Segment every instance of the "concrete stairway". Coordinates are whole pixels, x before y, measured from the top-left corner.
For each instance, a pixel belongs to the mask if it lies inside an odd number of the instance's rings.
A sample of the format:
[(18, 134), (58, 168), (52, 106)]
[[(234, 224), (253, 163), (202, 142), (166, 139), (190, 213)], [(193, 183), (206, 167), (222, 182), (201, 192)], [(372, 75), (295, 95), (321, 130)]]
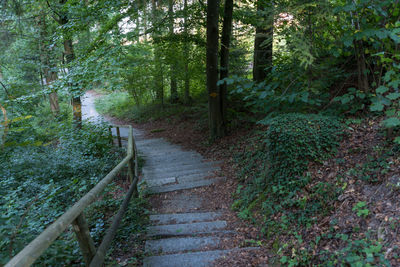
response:
[[(185, 151), (178, 146), (169, 143), (162, 139), (146, 139), (140, 130), (133, 129), (136, 142), (139, 152), (145, 160), (145, 165), (143, 169), (144, 181), (147, 185), (150, 192), (170, 197), (162, 201), (150, 217), (152, 224), (148, 230), (148, 240), (146, 244), (146, 251), (150, 256), (144, 259), (144, 266), (153, 267), (194, 267), (209, 266), (215, 260), (232, 251), (236, 251), (241, 249), (226, 245), (234, 233), (224, 219), (224, 212), (215, 212), (206, 208), (207, 200), (193, 193), (190, 189), (211, 185), (224, 179), (223, 177), (215, 177), (214, 172), (219, 169), (218, 162), (205, 162), (200, 154), (189, 151)], [(83, 105), (82, 110), (84, 118), (96, 123), (106, 120), (96, 112), (94, 105), (94, 96), (88, 92), (83, 99)], [(128, 128), (119, 128), (125, 146), (128, 135)], [(257, 248), (244, 248), (248, 250)], [(115, 129), (112, 134), (116, 134)]]
[(219, 170), (218, 162), (205, 162), (200, 154), (190, 151), (185, 151), (178, 146), (170, 144), (162, 139), (143, 139), (137, 138), (137, 146), (140, 154), (146, 160), (143, 169), (143, 181), (151, 194), (172, 194), (172, 198), (162, 201), (160, 206), (155, 208), (154, 213), (150, 217), (151, 225), (148, 229), (148, 239), (146, 243), (146, 252), (149, 256), (144, 259), (144, 267), (172, 267), (209, 266), (215, 260), (232, 251), (238, 250), (240, 248), (220, 249), (222, 242), (228, 240), (235, 232), (229, 229), (227, 222), (223, 218), (223, 213), (204, 209), (204, 199), (191, 193), (190, 189), (211, 185), (225, 178), (215, 176), (214, 172)]

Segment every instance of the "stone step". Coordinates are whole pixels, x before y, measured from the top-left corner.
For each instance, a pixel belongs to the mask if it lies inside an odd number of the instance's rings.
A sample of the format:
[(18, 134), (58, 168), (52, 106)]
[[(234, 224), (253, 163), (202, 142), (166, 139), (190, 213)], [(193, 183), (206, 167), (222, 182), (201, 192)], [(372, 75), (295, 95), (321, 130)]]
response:
[(162, 186), (166, 185), (177, 184), (178, 180), (174, 177), (167, 177), (169, 178), (155, 179), (146, 179), (145, 182), (146, 183), (148, 187), (155, 187)]
[[(143, 177), (143, 180), (147, 182), (149, 184), (153, 182), (159, 183), (161, 184), (165, 184), (173, 179), (174, 179), (178, 182), (179, 181), (196, 181), (204, 179), (211, 176), (209, 173), (199, 172), (201, 173), (197, 173), (191, 174), (175, 177), (168, 177), (164, 178), (156, 177)], [(162, 181), (164, 180), (167, 182), (159, 182), (157, 181)]]
[(161, 200), (161, 205), (154, 212), (167, 214), (168, 213), (172, 214), (173, 213), (180, 213), (197, 212), (203, 205), (203, 199), (196, 195), (184, 194), (179, 194), (172, 199)]
[(227, 225), (226, 221), (214, 221), (212, 222), (203, 222), (183, 224), (158, 225), (154, 226), (149, 226), (148, 229), (147, 235), (152, 237), (157, 236), (165, 237), (168, 236), (180, 236), (191, 235), (204, 234), (217, 233), (219, 232), (224, 233), (228, 233), (232, 231), (223, 231)]
[(220, 238), (207, 236), (205, 237), (191, 237), (175, 238), (171, 238), (155, 240), (150, 240), (146, 241), (145, 247), (145, 251), (154, 255), (157, 255), (173, 253), (188, 251), (197, 251), (205, 249), (216, 248), (220, 242)]
[(194, 161), (173, 162), (160, 162), (153, 164), (146, 161), (146, 165), (142, 168), (150, 171), (159, 169), (163, 169), (167, 170), (169, 169), (188, 168), (192, 167), (193, 168), (197, 166), (205, 167), (208, 166), (219, 167), (219, 165), (223, 162), (221, 161), (207, 162), (203, 162), (196, 160), (192, 160)]
[(175, 169), (171, 169), (163, 171), (162, 169), (153, 170), (149, 171), (149, 169), (144, 168), (143, 170), (143, 174), (145, 178), (147, 177), (150, 179), (164, 178), (171, 177), (178, 177), (186, 175), (194, 174), (199, 173), (210, 173), (210, 174), (216, 171), (220, 170), (220, 168), (215, 166), (203, 166), (205, 167), (198, 166), (192, 169), (189, 165), (188, 167), (179, 168)]
[(156, 156), (160, 155), (176, 153), (176, 154), (183, 153), (194, 153), (192, 152), (184, 151), (184, 150), (178, 147), (144, 147), (140, 146), (137, 148), (140, 148), (140, 151), (144, 152), (147, 155), (152, 156)]
[(214, 172), (220, 170), (218, 169), (213, 169), (209, 168), (211, 169), (201, 169), (185, 170), (173, 172), (157, 173), (148, 173), (144, 172), (143, 174), (144, 178), (149, 180), (154, 179), (158, 179), (174, 177), (176, 178), (181, 177), (195, 175), (201, 175), (210, 176), (214, 175)]
[(221, 217), (223, 213), (213, 212), (199, 212), (197, 213), (186, 213), (164, 214), (160, 214), (150, 215), (150, 221), (154, 224), (158, 225), (175, 224), (185, 224), (189, 223), (198, 222), (212, 221), (217, 219)]
[(166, 162), (178, 162), (190, 159), (192, 160), (196, 160), (201, 161), (205, 159), (200, 155), (189, 152), (169, 153), (157, 154), (153, 154), (145, 152), (142, 152), (139, 148), (139, 155), (142, 154), (142, 156), (146, 161), (147, 162), (151, 163)]
[(179, 254), (173, 254), (158, 256), (154, 256), (148, 257), (144, 259), (144, 267), (206, 267), (213, 263), (212, 262), (225, 255), (231, 252), (243, 250), (254, 250), (259, 248), (253, 247), (251, 248), (247, 248), (224, 250), (218, 250), (208, 251), (194, 252)]
[[(181, 177), (177, 177), (176, 179), (178, 184), (182, 184), (195, 182), (199, 182), (205, 180), (211, 179), (210, 176), (210, 174), (194, 174), (192, 175), (186, 175)], [(226, 180), (226, 177), (215, 177), (213, 174), (213, 179)]]
[(175, 191), (189, 189), (205, 186), (207, 186), (218, 182), (224, 179), (225, 178), (213, 178), (211, 179), (207, 179), (196, 181), (191, 182), (187, 182), (176, 184), (160, 186), (153, 186), (148, 188), (148, 192), (151, 194), (162, 193)]

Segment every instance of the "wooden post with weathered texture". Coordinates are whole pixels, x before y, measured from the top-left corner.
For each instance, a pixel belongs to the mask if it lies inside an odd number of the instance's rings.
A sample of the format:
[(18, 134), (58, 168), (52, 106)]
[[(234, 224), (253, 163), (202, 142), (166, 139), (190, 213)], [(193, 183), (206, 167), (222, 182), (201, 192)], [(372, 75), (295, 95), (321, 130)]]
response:
[(111, 128), (113, 127), (109, 126), (108, 128), (110, 141), (111, 145), (113, 145), (113, 141), (112, 130)]
[(118, 127), (116, 127), (117, 136), (118, 142), (118, 146), (121, 147), (122, 147), (121, 137), (120, 132), (120, 128)]
[(135, 174), (134, 167), (135, 167), (134, 163), (134, 159), (133, 138), (133, 132), (131, 126), (129, 129), (129, 134), (127, 152), (128, 156), (132, 156), (131, 157), (128, 163), (128, 174), (130, 183), (132, 183), (135, 177), (136, 177)]
[(82, 212), (72, 223), (73, 229), (75, 233), (81, 249), (85, 263), (86, 266), (89, 266), (92, 260), (96, 253), (96, 250), (94, 242), (92, 238), (91, 237), (87, 222), (86, 221), (84, 216)]

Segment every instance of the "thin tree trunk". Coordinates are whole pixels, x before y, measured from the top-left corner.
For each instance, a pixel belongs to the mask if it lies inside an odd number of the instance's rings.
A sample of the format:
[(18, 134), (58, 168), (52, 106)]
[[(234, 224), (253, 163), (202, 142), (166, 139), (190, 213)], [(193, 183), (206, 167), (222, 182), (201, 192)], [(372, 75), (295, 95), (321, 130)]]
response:
[(184, 17), (184, 47), (183, 49), (184, 55), (184, 102), (187, 104), (191, 103), (190, 98), (190, 85), (189, 64), (189, 51), (188, 30), (188, 25), (187, 0), (184, 0), (184, 11), (183, 9)]
[[(40, 58), (43, 69), (44, 78), (46, 81), (46, 86), (49, 86), (53, 82), (58, 79), (57, 72), (53, 70), (56, 66), (52, 63), (51, 56), (51, 52), (46, 43), (47, 35), (47, 27), (44, 15), (39, 18), (40, 38), (39, 46), (40, 54)], [(52, 113), (56, 116), (58, 115), (60, 110), (58, 101), (58, 97), (57, 92), (53, 89), (49, 94), (49, 100), (50, 106)], [(41, 82), (43, 85), (43, 78), (41, 75)]]
[[(73, 119), (74, 123), (77, 128), (81, 128), (82, 124), (82, 105), (80, 97), (80, 92), (72, 92), (72, 99), (73, 115)], [(63, 33), (64, 55), (66, 60), (66, 64), (70, 64), (75, 58), (74, 50), (73, 46), (72, 37), (70, 33), (69, 32), (65, 32)], [(66, 25), (69, 21), (66, 11), (64, 11), (61, 15), (59, 21), (60, 25)], [(64, 5), (65, 4), (67, 0), (60, 0), (60, 4)]]
[(147, 0), (143, 0), (143, 16), (144, 32), (144, 42), (147, 42)]
[[(79, 94), (77, 95), (73, 95), (72, 98), (73, 116), (73, 120), (77, 127), (81, 129), (82, 123), (82, 105), (80, 96)], [(64, 52), (67, 64), (71, 63), (75, 58), (75, 54), (74, 53), (72, 39), (68, 38), (64, 40)]]
[(219, 0), (207, 0), (207, 39), (206, 64), (207, 82), (209, 106), (209, 119), (210, 135), (211, 141), (224, 136), (225, 132), (222, 116), (221, 109), (220, 93), (217, 85), (218, 77), (218, 31), (219, 9)]
[[(358, 78), (358, 85), (360, 90), (362, 90), (367, 93), (370, 91), (369, 86), (366, 63), (364, 46), (362, 40), (358, 40), (360, 41), (354, 41), (355, 53), (357, 62)], [(350, 13), (353, 27), (358, 31), (362, 31), (361, 30), (359, 19), (360, 15), (356, 13), (356, 18), (353, 17), (353, 13), (351, 11)], [(354, 0), (352, 2), (356, 3)]]
[[(177, 69), (174, 56), (171, 56), (172, 63), (171, 61), (170, 66), (170, 85), (171, 103), (175, 103), (178, 102), (177, 81), (176, 75)], [(169, 0), (168, 5), (169, 26), (169, 30), (170, 38), (174, 36), (174, 16), (173, 12), (174, 0)], [(170, 48), (175, 49), (175, 45), (171, 45)]]
[[(263, 17), (256, 26), (256, 30), (254, 50), (253, 71), (253, 80), (259, 82), (263, 81), (266, 77), (272, 66), (273, 40), (273, 13), (270, 9), (270, 13), (266, 19), (265, 15), (261, 14)], [(263, 13), (265, 10), (265, 6), (266, 1), (258, 0), (257, 3), (257, 13)], [(270, 7), (272, 10), (272, 3)]]
[(366, 63), (365, 54), (364, 48), (362, 40), (359, 41), (355, 41), (354, 43), (356, 52), (357, 61), (358, 79), (358, 81), (359, 89), (367, 93), (370, 91), (369, 86), (367, 71)]
[[(156, 93), (156, 97), (157, 99), (160, 103), (163, 108), (164, 102), (164, 83), (163, 78), (164, 80), (163, 71), (161, 57), (161, 52), (159, 47), (158, 44), (154, 43), (154, 62), (155, 66), (154, 75), (154, 82)], [(152, 21), (153, 27), (153, 42), (158, 36), (158, 30), (155, 29), (154, 26), (156, 23), (158, 14), (159, 4), (156, 0), (152, 0), (152, 17), (153, 23)]]
[[(229, 71), (229, 54), (230, 42), (232, 30), (232, 22), (233, 4), (233, 0), (225, 0), (224, 13), (224, 18), (222, 31), (221, 44), (220, 72), (220, 80), (228, 77)], [(220, 92), (221, 110), (224, 127), (226, 130), (227, 120), (227, 83), (222, 83), (219, 88)]]
[[(51, 109), (54, 115), (58, 115), (60, 110), (59, 105), (57, 92), (53, 90), (49, 95), (49, 100)], [(48, 86), (53, 82), (58, 79), (57, 73), (52, 71), (47, 70), (45, 73), (46, 85)]]

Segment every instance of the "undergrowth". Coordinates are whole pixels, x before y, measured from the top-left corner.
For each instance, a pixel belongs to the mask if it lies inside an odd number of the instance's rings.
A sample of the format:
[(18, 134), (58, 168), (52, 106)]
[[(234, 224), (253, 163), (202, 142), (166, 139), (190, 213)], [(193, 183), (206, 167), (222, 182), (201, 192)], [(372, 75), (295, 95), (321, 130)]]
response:
[[(52, 118), (55, 122), (49, 121), (47, 130), (42, 128), (44, 124), (41, 120), (41, 116), (26, 116), (14, 123), (8, 137), (13, 142), (8, 142), (0, 150), (0, 215), (0, 266), (4, 264), (46, 228), (50, 224), (61, 215), (104, 177), (121, 159), (125, 152), (111, 145), (106, 127), (84, 123), (81, 129), (77, 130), (71, 127), (70, 123), (62, 118)], [(89, 207), (85, 213), (93, 238), (98, 245), (122, 200), (123, 194), (115, 194), (122, 189), (117, 183), (112, 183), (94, 204)], [(81, 252), (73, 232), (70, 227), (54, 242), (36, 262), (40, 266), (61, 266), (82, 265)], [(145, 209), (145, 202), (143, 198), (132, 200), (129, 210), (122, 226), (126, 233), (120, 232), (119, 240), (128, 234), (135, 237), (144, 232), (143, 226), (146, 222)]]
[(342, 131), (342, 126), (337, 118), (311, 114), (301, 114), (293, 113), (278, 116), (265, 122), (269, 125), (267, 131), (258, 133), (252, 141), (253, 150), (244, 152), (235, 157), (241, 171), (240, 176), (241, 184), (238, 188), (236, 194), (237, 199), (232, 206), (239, 212), (240, 217), (253, 220), (263, 224), (263, 230), (267, 237), (272, 238), (295, 231), (298, 226), (311, 226), (317, 214), (328, 213), (330, 209), (330, 204), (337, 196), (341, 189), (328, 181), (320, 181), (312, 180), (307, 168), (311, 161), (321, 163), (335, 153), (341, 139)]

